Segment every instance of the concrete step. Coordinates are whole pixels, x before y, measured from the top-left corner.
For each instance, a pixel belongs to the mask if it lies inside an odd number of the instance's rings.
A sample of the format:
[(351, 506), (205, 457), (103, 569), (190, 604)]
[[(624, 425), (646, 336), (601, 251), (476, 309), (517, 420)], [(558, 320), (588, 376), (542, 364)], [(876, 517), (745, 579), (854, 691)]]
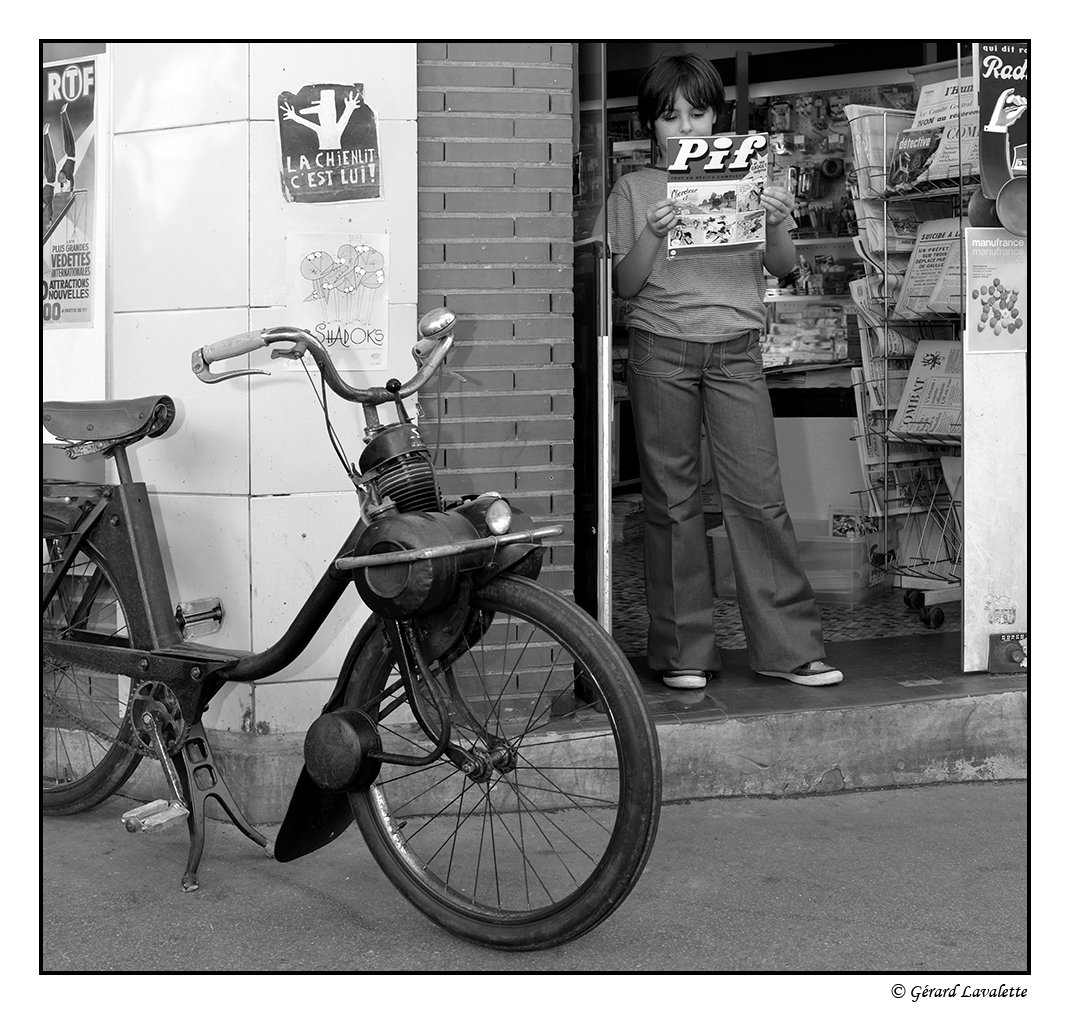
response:
[[(846, 707), (807, 708), (761, 715), (687, 717), (655, 714), (663, 767), (663, 797), (666, 802), (729, 796), (788, 796), (859, 789), (984, 780), (1024, 779), (1027, 774), (1027, 692), (1023, 687), (989, 693)], [(209, 730), (209, 737), (220, 771), (249, 820), (255, 824), (281, 823), (303, 761), (304, 734), (253, 734)], [(136, 800), (149, 800), (168, 795), (160, 766), (144, 761), (121, 794)], [(574, 745), (578, 763), (583, 761), (584, 739)], [(210, 800), (213, 816), (224, 817)]]

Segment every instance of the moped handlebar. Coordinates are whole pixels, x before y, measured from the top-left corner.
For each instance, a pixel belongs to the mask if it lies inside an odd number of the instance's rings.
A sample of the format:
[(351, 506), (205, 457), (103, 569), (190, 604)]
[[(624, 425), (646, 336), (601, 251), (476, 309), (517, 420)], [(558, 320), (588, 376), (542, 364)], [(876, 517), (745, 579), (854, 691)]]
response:
[(301, 358), (307, 351), (316, 363), (326, 384), (344, 400), (370, 405), (377, 405), (405, 398), (420, 390), (440, 366), (453, 343), (456, 316), (447, 307), (427, 312), (419, 322), (418, 329), (420, 337), (412, 351), (418, 366), (416, 373), (404, 384), (393, 378), (383, 387), (354, 388), (342, 380), (326, 348), (318, 338), (303, 329), (284, 326), (240, 334), (209, 344), (193, 352), (191, 366), (195, 375), (205, 383), (213, 383), (239, 376), (270, 373), (264, 370), (250, 369), (212, 375), (210, 363), (257, 351), (281, 343), (288, 343), (288, 348), (272, 348), (272, 358)]

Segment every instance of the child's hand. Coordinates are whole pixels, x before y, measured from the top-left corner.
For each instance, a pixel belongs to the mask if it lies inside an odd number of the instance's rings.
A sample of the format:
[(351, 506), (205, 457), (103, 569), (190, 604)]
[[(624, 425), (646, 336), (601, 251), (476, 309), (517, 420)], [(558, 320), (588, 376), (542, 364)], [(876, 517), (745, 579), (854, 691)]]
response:
[(760, 202), (767, 211), (767, 227), (776, 227), (783, 223), (790, 216), (794, 206), (794, 202), (790, 191), (784, 187), (767, 185), (760, 198)]
[(658, 237), (665, 237), (672, 228), (676, 225), (679, 218), (674, 201), (667, 198), (659, 201), (649, 206), (646, 212), (647, 227)]

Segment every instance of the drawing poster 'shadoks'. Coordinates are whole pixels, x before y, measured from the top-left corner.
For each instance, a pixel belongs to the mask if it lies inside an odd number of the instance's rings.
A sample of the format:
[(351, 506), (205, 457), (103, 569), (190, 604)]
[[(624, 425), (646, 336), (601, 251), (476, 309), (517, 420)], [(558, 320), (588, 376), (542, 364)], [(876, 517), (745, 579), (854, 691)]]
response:
[(765, 242), (766, 213), (760, 199), (767, 182), (769, 166), (769, 134), (668, 138), (667, 195), (677, 206), (680, 222), (668, 235), (668, 258), (697, 250), (761, 248)]

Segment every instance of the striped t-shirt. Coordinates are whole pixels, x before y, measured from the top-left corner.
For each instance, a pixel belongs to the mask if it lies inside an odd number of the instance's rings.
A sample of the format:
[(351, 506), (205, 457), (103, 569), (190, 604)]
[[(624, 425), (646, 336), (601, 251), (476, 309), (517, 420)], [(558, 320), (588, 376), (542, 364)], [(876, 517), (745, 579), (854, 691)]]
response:
[[(766, 314), (763, 301), (766, 285), (762, 264), (763, 250), (693, 252), (670, 260), (666, 255), (666, 239), (640, 292), (626, 303), (626, 325), (662, 335), (709, 343), (727, 341), (749, 331), (765, 327)], [(615, 257), (628, 252), (646, 225), (646, 208), (667, 196), (666, 171), (647, 167), (620, 177), (607, 200), (607, 226), (610, 249)]]

